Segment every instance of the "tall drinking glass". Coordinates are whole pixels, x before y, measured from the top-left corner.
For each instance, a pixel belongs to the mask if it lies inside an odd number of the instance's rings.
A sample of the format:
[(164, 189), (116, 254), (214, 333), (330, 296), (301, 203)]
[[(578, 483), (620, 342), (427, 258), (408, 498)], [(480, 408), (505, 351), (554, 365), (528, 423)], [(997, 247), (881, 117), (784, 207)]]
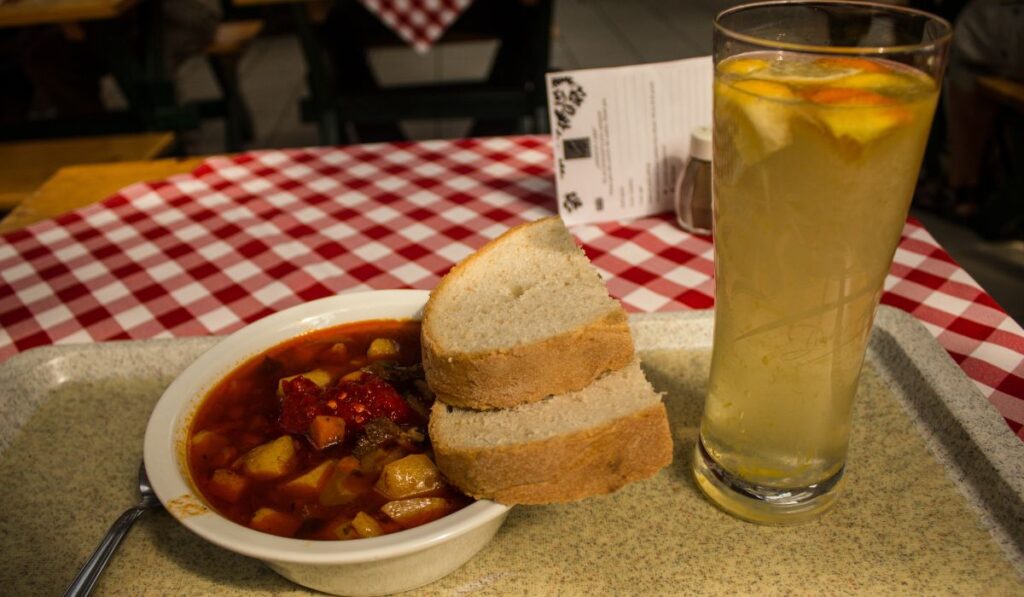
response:
[(710, 383), (693, 464), (697, 482), (712, 502), (740, 518), (766, 524), (795, 524), (820, 514), (837, 500), (846, 461), (853, 399), (877, 303), (907, 215), (939, 93), (951, 32), (950, 23), (923, 12), (879, 4), (839, 2), (770, 2), (736, 7), (718, 14), (714, 24), (714, 149), (713, 164), (716, 308)]

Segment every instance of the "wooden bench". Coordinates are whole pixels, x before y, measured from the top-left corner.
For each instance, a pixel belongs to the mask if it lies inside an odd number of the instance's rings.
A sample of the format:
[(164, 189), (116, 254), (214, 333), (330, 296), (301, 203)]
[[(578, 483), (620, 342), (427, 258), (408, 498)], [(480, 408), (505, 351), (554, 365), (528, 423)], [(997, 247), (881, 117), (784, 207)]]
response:
[(10, 210), (28, 197), (62, 167), (79, 164), (150, 160), (166, 153), (175, 142), (175, 134), (168, 132), (148, 132), (134, 134), (9, 142), (0, 142), (0, 210)]
[(139, 182), (163, 179), (176, 174), (188, 173), (198, 167), (205, 158), (179, 158), (148, 161), (137, 161), (106, 164), (94, 164), (70, 166), (62, 168), (33, 193), (23, 201), (0, 222), (0, 233), (18, 229), (38, 221), (54, 217), (71, 210), (103, 200), (126, 186)]

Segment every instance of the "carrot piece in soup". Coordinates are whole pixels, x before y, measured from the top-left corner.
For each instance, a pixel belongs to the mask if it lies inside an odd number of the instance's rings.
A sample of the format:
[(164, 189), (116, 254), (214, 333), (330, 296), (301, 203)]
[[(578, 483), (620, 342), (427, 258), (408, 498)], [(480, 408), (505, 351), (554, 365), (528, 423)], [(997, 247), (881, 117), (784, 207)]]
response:
[(360, 460), (354, 456), (347, 456), (338, 461), (338, 469), (343, 472), (348, 473), (357, 470), (360, 466)]
[(310, 439), (315, 447), (319, 450), (342, 442), (345, 434), (345, 421), (340, 417), (325, 415), (319, 415), (314, 417), (310, 425), (309, 432)]

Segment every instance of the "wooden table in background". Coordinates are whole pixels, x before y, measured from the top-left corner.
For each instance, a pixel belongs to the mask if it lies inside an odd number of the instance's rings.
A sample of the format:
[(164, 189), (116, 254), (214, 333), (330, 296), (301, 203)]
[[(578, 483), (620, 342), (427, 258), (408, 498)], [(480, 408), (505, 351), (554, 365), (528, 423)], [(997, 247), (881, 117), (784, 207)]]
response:
[(136, 4), (138, 0), (17, 0), (13, 2), (0, 2), (0, 27), (7, 27), (67, 23), (82, 21), (107, 19), (119, 16)]
[(0, 233), (18, 229), (41, 220), (51, 218), (71, 210), (89, 205), (107, 198), (126, 186), (139, 182), (163, 179), (169, 176), (191, 172), (206, 158), (187, 158), (70, 166), (62, 168), (0, 222)]
[(165, 154), (173, 144), (175, 139), (172, 132), (148, 132), (131, 134), (47, 140), (0, 142), (0, 209), (11, 209), (27, 198), (62, 167), (79, 164), (104, 163), (145, 160), (151, 160)]

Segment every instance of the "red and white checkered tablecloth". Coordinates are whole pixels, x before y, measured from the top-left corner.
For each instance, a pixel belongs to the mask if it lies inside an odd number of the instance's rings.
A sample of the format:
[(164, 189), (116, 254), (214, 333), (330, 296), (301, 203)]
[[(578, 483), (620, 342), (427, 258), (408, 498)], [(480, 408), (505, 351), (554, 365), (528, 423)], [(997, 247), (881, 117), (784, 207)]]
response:
[[(555, 209), (551, 153), (547, 136), (528, 136), (257, 152), (208, 160), (193, 173), (127, 188), (106, 201), (0, 237), (0, 360), (32, 347), (49, 344), (224, 334), (288, 306), (340, 292), (407, 287), (430, 290), (452, 265), (511, 226), (553, 213)], [(918, 223), (906, 225), (882, 301), (910, 312), (923, 322), (1004, 417), (1013, 431), (1024, 440), (1024, 331), (963, 271)], [(708, 240), (684, 233), (666, 216), (573, 228), (573, 232), (608, 283), (609, 291), (630, 310), (646, 312), (709, 308), (713, 305), (713, 252)]]
[(472, 4), (474, 0), (360, 0), (363, 5), (404, 41), (410, 44), (418, 52), (426, 52), (445, 32), (452, 23)]

